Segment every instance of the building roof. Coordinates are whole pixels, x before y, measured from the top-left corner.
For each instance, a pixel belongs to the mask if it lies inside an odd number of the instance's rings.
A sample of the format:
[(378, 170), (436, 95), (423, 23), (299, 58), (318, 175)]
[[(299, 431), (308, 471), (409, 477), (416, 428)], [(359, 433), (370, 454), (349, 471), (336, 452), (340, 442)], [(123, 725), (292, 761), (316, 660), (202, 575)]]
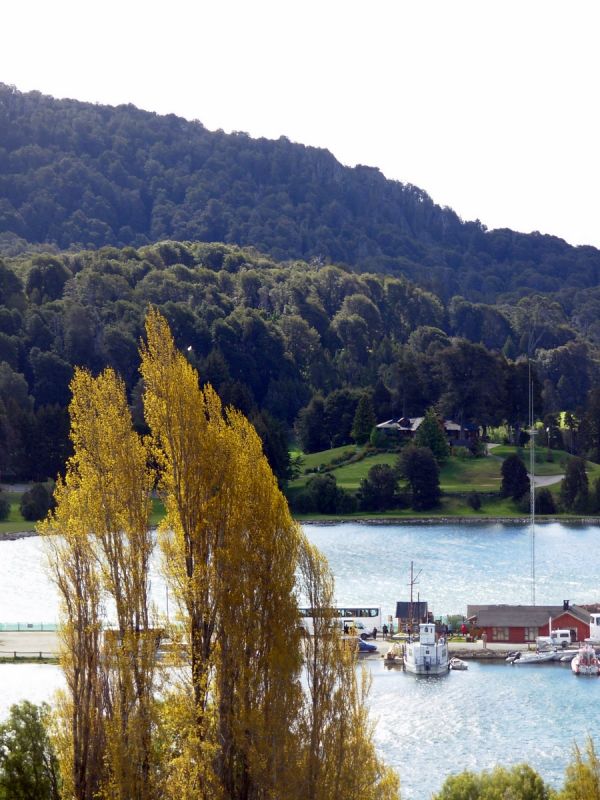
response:
[[(413, 618), (420, 618), (418, 619), (426, 618), (428, 611), (428, 605), (427, 601), (415, 601), (412, 603), (413, 611)], [(410, 602), (406, 601), (397, 601), (396, 606), (396, 619), (409, 619), (410, 615)]]
[(525, 606), (503, 605), (467, 605), (467, 618), (476, 620), (476, 624), (480, 627), (541, 627), (548, 623), (549, 619), (568, 614), (583, 622), (588, 623), (590, 618), (589, 612), (579, 606), (562, 604), (564, 605)]
[[(419, 417), (399, 417), (390, 419), (375, 426), (379, 429), (395, 430), (399, 432), (406, 432), (415, 433), (425, 418), (421, 416)], [(451, 420), (443, 420), (444, 427), (447, 432), (452, 431), (457, 432), (461, 432), (461, 425)], [(479, 430), (477, 426), (471, 423), (463, 423), (462, 430), (467, 431), (474, 431)]]
[(423, 421), (424, 416), (411, 418), (405, 417), (393, 418), (375, 426), (380, 429), (389, 429), (408, 432), (415, 432)]

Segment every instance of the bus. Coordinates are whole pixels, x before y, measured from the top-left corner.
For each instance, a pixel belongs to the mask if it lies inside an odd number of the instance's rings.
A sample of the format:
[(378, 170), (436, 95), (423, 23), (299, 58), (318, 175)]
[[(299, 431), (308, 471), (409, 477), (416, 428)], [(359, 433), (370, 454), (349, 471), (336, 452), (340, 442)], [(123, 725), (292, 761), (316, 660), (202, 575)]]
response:
[[(341, 606), (332, 609), (332, 617), (344, 632), (352, 632), (364, 639), (372, 637), (374, 629), (381, 634), (382, 626), (382, 615), (380, 606)], [(299, 610), (302, 629), (309, 635), (314, 635), (314, 616), (313, 609), (302, 606)]]

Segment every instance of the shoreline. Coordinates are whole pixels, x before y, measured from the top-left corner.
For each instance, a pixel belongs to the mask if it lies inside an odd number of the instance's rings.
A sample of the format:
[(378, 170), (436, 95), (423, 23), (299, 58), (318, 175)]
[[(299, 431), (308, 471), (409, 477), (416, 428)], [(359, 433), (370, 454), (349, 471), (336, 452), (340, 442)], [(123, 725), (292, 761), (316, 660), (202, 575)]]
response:
[[(528, 517), (467, 517), (442, 516), (438, 517), (377, 517), (369, 518), (335, 517), (320, 519), (303, 519), (295, 521), (302, 525), (315, 525), (330, 526), (351, 523), (365, 525), (421, 525), (426, 526), (455, 524), (466, 525), (516, 525), (521, 526), (529, 524), (532, 520)], [(557, 522), (562, 524), (573, 525), (600, 525), (600, 517), (583, 517), (579, 516), (567, 517), (556, 517), (546, 516), (535, 519), (535, 525), (545, 525)], [(14, 541), (26, 538), (35, 537), (41, 535), (35, 530), (24, 530), (26, 531), (0, 532), (0, 541)]]
[[(523, 525), (530, 524), (530, 517), (477, 517), (473, 516), (465, 517), (451, 516), (443, 517), (406, 517), (366, 518), (336, 517), (321, 519), (302, 519), (296, 521), (303, 525), (335, 525), (349, 523), (372, 525), (448, 525), (454, 523), (484, 525), (482, 524)], [(548, 516), (546, 517), (536, 517), (535, 524), (540, 525), (555, 523), (582, 525), (600, 525), (600, 517), (554, 517)]]

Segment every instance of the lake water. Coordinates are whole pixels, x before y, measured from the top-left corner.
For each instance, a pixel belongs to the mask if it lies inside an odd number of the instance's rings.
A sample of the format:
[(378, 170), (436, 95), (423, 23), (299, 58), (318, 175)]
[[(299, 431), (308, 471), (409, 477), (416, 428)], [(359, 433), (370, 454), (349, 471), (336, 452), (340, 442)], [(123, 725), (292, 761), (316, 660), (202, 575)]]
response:
[[(527, 761), (555, 786), (560, 786), (574, 743), (584, 746), (587, 734), (600, 739), (600, 722), (595, 710), (600, 700), (600, 680), (575, 677), (564, 665), (555, 664), (516, 668), (505, 664), (471, 663), (468, 672), (454, 672), (440, 678), (420, 678), (397, 671), (388, 671), (380, 661), (368, 661), (372, 677), (370, 704), (376, 721), (375, 740), (386, 761), (400, 771), (403, 800), (421, 800), (440, 788), (446, 774), (467, 769), (479, 770)], [(396, 600), (408, 599), (410, 562), (420, 574), (415, 589), (436, 614), (465, 613), (467, 603), (531, 603), (530, 533), (527, 526), (479, 525), (405, 526), (343, 524), (331, 526), (306, 525), (307, 535), (327, 556), (335, 576), (339, 604), (382, 604), (385, 613), (393, 613)], [(582, 603), (600, 602), (600, 561), (597, 557), (598, 527), (551, 524), (536, 527), (536, 602), (559, 604), (565, 599)], [(40, 539), (0, 542), (0, 621), (53, 622), (57, 615), (57, 597), (45, 574)], [(0, 666), (0, 717), (12, 702), (26, 697), (38, 703), (62, 683), (60, 671), (53, 666)], [(165, 587), (156, 573), (152, 582), (157, 606), (166, 607)]]

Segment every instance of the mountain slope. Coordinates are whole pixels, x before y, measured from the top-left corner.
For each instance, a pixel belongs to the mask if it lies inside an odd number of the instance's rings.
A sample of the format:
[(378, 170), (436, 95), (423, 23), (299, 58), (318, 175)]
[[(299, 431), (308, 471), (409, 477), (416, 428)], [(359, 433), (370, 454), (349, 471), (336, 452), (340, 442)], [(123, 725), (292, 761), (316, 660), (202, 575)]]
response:
[(198, 122), (141, 111), (130, 105), (113, 108), (70, 100), (59, 100), (0, 84), (0, 238), (6, 243), (16, 236), (32, 243), (50, 243), (60, 248), (140, 245), (165, 239), (215, 241), (252, 245), (280, 260), (299, 258), (344, 264), (363, 271), (402, 273), (446, 298), (459, 293), (473, 300), (495, 301), (500, 296), (592, 286), (600, 284), (600, 252), (592, 247), (571, 247), (559, 238), (501, 230), (489, 232), (478, 222), (463, 222), (452, 210), (439, 207), (419, 188), (388, 180), (374, 167), (343, 167), (328, 151), (295, 144), (282, 137), (276, 141), (208, 131)]

